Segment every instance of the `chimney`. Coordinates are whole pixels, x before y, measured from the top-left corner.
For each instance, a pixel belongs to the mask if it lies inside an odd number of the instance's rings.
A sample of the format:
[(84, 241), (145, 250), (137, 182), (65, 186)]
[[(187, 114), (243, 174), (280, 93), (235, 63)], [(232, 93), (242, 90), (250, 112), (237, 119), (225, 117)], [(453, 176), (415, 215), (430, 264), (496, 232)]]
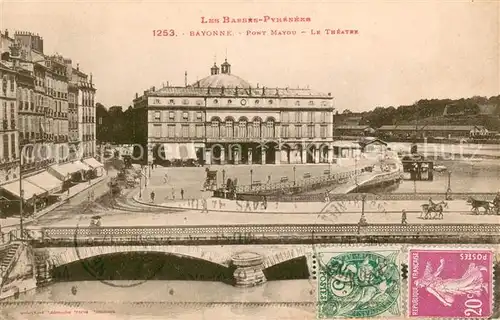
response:
[(210, 87), (211, 86), (207, 87), (207, 94), (210, 94)]
[(235, 94), (237, 97), (238, 93), (238, 88), (236, 85), (235, 90)]
[(169, 81), (167, 81), (167, 87), (169, 87)]
[(252, 94), (252, 88), (253, 87), (249, 86), (248, 91), (248, 95), (251, 96)]
[(77, 63), (77, 71), (79, 71), (79, 63)]
[(9, 34), (8, 29), (5, 29), (5, 36), (8, 37), (9, 37)]
[(258, 82), (256, 87), (259, 88), (259, 84)]
[(156, 89), (154, 85), (152, 88), (153, 93), (154, 91), (155, 93), (155, 89)]
[(187, 71), (185, 71), (185, 87), (187, 87)]
[(93, 76), (91, 72), (90, 74), (90, 84), (92, 84), (93, 78)]
[(329, 91), (328, 96), (331, 96), (331, 92), (330, 93)]
[(136, 100), (138, 97), (138, 93), (135, 94)]
[(262, 95), (265, 95), (265, 87), (262, 87)]
[(223, 85), (221, 88), (221, 94), (224, 95), (224, 93), (225, 89)]

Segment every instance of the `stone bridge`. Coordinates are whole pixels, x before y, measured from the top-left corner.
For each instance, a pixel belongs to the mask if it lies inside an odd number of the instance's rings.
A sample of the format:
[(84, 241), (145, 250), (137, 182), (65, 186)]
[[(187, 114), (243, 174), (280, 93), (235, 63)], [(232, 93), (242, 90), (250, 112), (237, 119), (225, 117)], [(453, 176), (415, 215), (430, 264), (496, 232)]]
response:
[[(37, 257), (38, 282), (42, 283), (51, 282), (51, 270), (78, 261), (100, 256), (123, 253), (161, 253), (186, 258), (203, 260), (227, 268), (234, 267), (236, 285), (249, 286), (265, 281), (263, 270), (300, 257), (306, 257), (309, 273), (312, 274), (312, 266), (311, 262), (312, 252), (310, 245), (224, 245), (185, 246), (181, 245), (99, 245), (101, 246), (65, 247), (39, 247), (34, 250)], [(245, 274), (244, 278), (240, 274)]]

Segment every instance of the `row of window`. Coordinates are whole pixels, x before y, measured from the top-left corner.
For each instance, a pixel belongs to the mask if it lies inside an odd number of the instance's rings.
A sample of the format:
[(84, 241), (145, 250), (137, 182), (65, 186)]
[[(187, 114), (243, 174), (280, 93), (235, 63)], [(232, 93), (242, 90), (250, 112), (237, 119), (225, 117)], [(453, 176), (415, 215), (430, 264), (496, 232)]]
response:
[[(15, 90), (15, 79), (14, 75), (2, 75), (2, 77), (0, 78), (2, 81), (1, 90), (3, 90), (3, 93), (6, 93), (9, 88), (11, 92), (14, 92)], [(9, 85), (10, 82), (10, 87)]]
[(1, 145), (3, 145), (2, 155), (2, 159), (18, 158), (17, 157), (17, 147), (16, 138), (14, 133), (13, 133), (9, 135), (5, 134), (0, 135), (0, 138), (2, 142)]
[[(306, 111), (308, 112), (281, 112), (281, 122), (293, 122), (292, 119), (294, 119), (296, 123), (302, 123), (305, 117), (305, 122), (320, 122), (325, 123), (329, 121), (328, 112), (323, 112), (319, 113), (312, 112)], [(155, 122), (161, 122), (162, 120), (161, 114), (162, 115), (161, 111), (155, 111), (153, 118)], [(190, 116), (190, 112), (183, 110), (181, 119), (185, 121), (191, 121)], [(203, 116), (201, 111), (197, 111), (195, 115), (193, 115), (196, 122), (203, 121)], [(176, 117), (175, 111), (168, 111), (168, 120), (175, 121)], [(239, 119), (240, 122), (245, 120)]]
[(16, 117), (16, 113), (15, 102), (10, 102), (10, 104), (9, 104), (5, 101), (1, 104), (0, 117), (0, 121), (7, 121), (14, 122), (14, 127), (15, 125)]
[[(182, 99), (181, 104), (185, 105), (189, 105), (190, 103), (189, 99)], [(316, 105), (316, 101), (312, 100), (307, 101), (307, 105), (312, 106)], [(259, 105), (265, 101), (257, 99), (253, 101), (255, 105)], [(297, 99), (294, 103), (295, 106), (300, 106), (302, 103), (302, 101)], [(175, 99), (170, 99), (168, 105), (176, 105), (176, 103)], [(195, 104), (199, 106), (203, 105), (203, 100), (196, 100)], [(288, 105), (288, 100), (281, 100), (280, 104), (285, 106)], [(321, 106), (327, 106), (329, 102), (325, 101), (320, 101)], [(220, 103), (219, 99), (215, 99), (211, 102), (216, 105)], [(155, 99), (153, 104), (161, 104), (161, 100), (159, 99)], [(247, 100), (246, 99), (242, 99), (241, 101), (240, 99), (240, 104), (246, 104)], [(271, 99), (267, 101), (267, 104), (271, 105), (275, 102)], [(229, 99), (228, 98), (227, 103), (229, 105), (233, 104), (233, 100)]]
[[(275, 138), (278, 134), (275, 126), (273, 122), (268, 122), (262, 126), (256, 123), (249, 126), (240, 125), (235, 126), (227, 122), (223, 127), (213, 122), (211, 126), (206, 127), (206, 132), (207, 138)], [(198, 138), (203, 138), (205, 126), (201, 125), (189, 126), (191, 125), (182, 125), (177, 133), (175, 124), (170, 124), (163, 128), (160, 123), (153, 126), (153, 137), (158, 138), (165, 137), (169, 138), (178, 137), (187, 138), (191, 137)], [(290, 135), (290, 126), (281, 126), (281, 137), (286, 138), (296, 137), (297, 138), (312, 138), (316, 137), (315, 125), (308, 125), (305, 129), (300, 125), (293, 126), (294, 130)], [(328, 125), (321, 125), (319, 134), (321, 138), (327, 138)], [(163, 129), (167, 130), (162, 132)]]

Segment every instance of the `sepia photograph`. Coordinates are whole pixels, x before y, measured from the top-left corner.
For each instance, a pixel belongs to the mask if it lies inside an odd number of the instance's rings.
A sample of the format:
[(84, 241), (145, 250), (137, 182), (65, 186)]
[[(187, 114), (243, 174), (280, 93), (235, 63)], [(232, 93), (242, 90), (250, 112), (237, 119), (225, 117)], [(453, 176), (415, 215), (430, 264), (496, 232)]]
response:
[(305, 319), (500, 319), (500, 45), (500, 1), (300, 1), (296, 0), (240, 1), (80, 1), (4, 0), (0, 2), (0, 300), (0, 320), (91, 319), (242, 319), (300, 320)]

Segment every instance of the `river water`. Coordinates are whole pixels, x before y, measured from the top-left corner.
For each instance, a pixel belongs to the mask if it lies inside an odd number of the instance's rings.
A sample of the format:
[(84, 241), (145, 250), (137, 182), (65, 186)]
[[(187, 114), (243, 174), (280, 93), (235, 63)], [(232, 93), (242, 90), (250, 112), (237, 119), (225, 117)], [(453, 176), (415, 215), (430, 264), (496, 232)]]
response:
[[(260, 286), (251, 288), (238, 288), (219, 282), (193, 281), (148, 281), (136, 287), (123, 287), (128, 281), (114, 281), (122, 287), (115, 287), (96, 281), (61, 282), (23, 294), (16, 300), (10, 297), (7, 301), (39, 301), (35, 304), (3, 305), (0, 311), (0, 319), (89, 319), (133, 319), (282, 319), (315, 319), (314, 301), (316, 296), (314, 283), (308, 280), (281, 280), (268, 282)], [(251, 303), (246, 305), (242, 302)]]
[[(451, 192), (497, 192), (500, 188), (499, 178), (500, 174), (500, 145), (460, 144), (417, 144), (418, 152), (423, 154), (428, 157), (434, 159), (434, 166), (439, 165), (443, 165), (448, 169), (442, 173), (434, 172), (434, 177), (433, 181), (415, 181), (405, 180), (401, 184), (388, 187), (375, 189), (373, 192), (381, 192), (404, 193), (413, 192), (417, 193), (430, 192), (444, 193), (448, 188), (448, 179), (450, 183)], [(391, 149), (397, 151), (410, 152), (411, 143), (388, 143)]]

